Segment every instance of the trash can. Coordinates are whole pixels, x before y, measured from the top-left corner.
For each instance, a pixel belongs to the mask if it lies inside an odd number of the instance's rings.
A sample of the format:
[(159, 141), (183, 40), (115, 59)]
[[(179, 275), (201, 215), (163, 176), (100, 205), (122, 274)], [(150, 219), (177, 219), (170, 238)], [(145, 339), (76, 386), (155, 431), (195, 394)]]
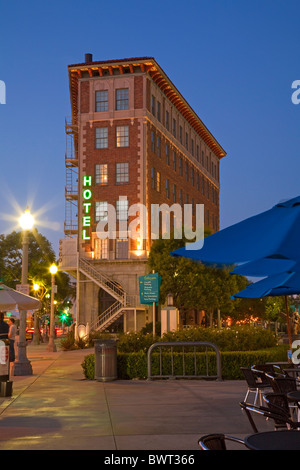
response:
[(94, 340), (95, 350), (95, 369), (94, 376), (95, 380), (104, 382), (116, 380), (117, 378), (117, 342), (113, 339), (106, 339), (102, 340), (100, 339), (98, 340)]

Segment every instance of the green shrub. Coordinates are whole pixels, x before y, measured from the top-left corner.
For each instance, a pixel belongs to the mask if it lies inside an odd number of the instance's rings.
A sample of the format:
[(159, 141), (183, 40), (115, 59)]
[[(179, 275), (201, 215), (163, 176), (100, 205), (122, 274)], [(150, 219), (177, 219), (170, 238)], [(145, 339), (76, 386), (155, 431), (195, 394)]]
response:
[(86, 356), (85, 357), (81, 365), (82, 366), (85, 378), (93, 380), (94, 379), (95, 365), (95, 356), (94, 354), (90, 354)]
[(163, 337), (157, 336), (153, 338), (152, 333), (141, 334), (143, 332), (135, 333), (123, 334), (119, 336), (118, 347), (118, 352), (130, 352), (147, 351), (152, 344), (156, 342), (201, 341), (210, 342), (216, 345), (222, 351), (240, 351), (259, 350), (276, 346), (277, 340), (273, 331), (257, 327), (236, 327), (219, 329), (213, 328), (208, 328), (196, 327), (173, 332), (165, 333)]
[(193, 328), (181, 330), (164, 334), (160, 341), (205, 341), (213, 343), (222, 351), (251, 351), (275, 347), (277, 343), (275, 333), (269, 330), (257, 327), (246, 327), (235, 327), (219, 329), (213, 328)]
[(129, 333), (120, 335), (118, 340), (117, 347), (119, 352), (129, 353), (142, 351), (146, 352), (152, 344), (159, 341), (161, 337), (153, 337), (153, 333), (148, 333), (143, 335), (142, 333)]
[(70, 350), (77, 349), (75, 345), (74, 331), (72, 330), (67, 333), (66, 337), (61, 339), (60, 344), (61, 348), (64, 350)]

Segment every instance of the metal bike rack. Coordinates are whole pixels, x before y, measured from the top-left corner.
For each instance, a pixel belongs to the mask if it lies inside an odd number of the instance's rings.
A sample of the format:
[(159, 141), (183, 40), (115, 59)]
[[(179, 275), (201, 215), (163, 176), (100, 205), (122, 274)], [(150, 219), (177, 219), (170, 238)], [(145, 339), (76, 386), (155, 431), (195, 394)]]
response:
[[(148, 380), (151, 380), (155, 378), (196, 378), (215, 379), (222, 382), (221, 359), (220, 351), (217, 346), (209, 342), (193, 341), (191, 342), (158, 342), (153, 344), (149, 349), (147, 355), (147, 362)], [(206, 375), (197, 375), (197, 352), (196, 348), (201, 346), (206, 348), (205, 352), (206, 356)], [(195, 375), (186, 375), (185, 370), (185, 347), (193, 348), (194, 352), (194, 367)], [(174, 374), (174, 347), (182, 347), (182, 363), (183, 375), (178, 375)], [(163, 374), (162, 369), (162, 348), (168, 347), (170, 348), (171, 374)], [(208, 347), (214, 350), (216, 354), (217, 368), (217, 375), (209, 375), (209, 368), (207, 351)], [(152, 375), (152, 368), (151, 359), (153, 351), (159, 348), (160, 372), (158, 375)]]

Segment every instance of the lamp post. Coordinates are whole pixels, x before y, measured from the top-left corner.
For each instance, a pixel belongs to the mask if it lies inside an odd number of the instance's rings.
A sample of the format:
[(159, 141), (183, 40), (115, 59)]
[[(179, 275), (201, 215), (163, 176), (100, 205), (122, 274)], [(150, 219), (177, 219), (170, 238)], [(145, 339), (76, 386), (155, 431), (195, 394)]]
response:
[[(14, 376), (32, 375), (32, 367), (30, 362), (27, 357), (26, 350), (26, 327), (27, 311), (22, 309), (19, 313), (20, 320), (19, 331), (19, 342), (17, 343), (18, 351), (18, 356), (15, 362), (14, 367)], [(34, 220), (32, 215), (31, 215), (28, 206), (26, 211), (20, 218), (19, 222), (22, 229), (22, 272), (21, 281), (22, 285), (28, 285), (28, 259), (29, 239), (28, 235), (34, 224)]]
[(167, 294), (167, 306), (163, 307), (161, 310), (161, 337), (165, 333), (178, 330), (178, 311), (176, 307), (174, 307), (174, 297), (172, 293)]
[(54, 341), (55, 335), (55, 331), (54, 310), (54, 303), (55, 275), (57, 272), (57, 267), (54, 263), (50, 268), (51, 278), (51, 299), (50, 320), (50, 333), (48, 347), (48, 351), (55, 352), (57, 351), (56, 346)]
[[(34, 316), (34, 329), (33, 340), (33, 344), (37, 345), (40, 344), (39, 324), (39, 322), (38, 312), (36, 311), (35, 311)], [(33, 288), (36, 296), (39, 297), (38, 292), (40, 289), (40, 285), (36, 283), (34, 283)]]

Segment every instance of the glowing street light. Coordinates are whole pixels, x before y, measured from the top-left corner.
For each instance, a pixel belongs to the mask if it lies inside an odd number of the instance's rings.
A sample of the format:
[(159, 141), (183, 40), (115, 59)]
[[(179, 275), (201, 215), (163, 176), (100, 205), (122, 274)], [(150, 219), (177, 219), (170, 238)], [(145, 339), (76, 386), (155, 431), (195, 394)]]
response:
[[(14, 369), (14, 376), (32, 375), (32, 367), (30, 362), (27, 357), (26, 352), (26, 327), (27, 311), (22, 309), (19, 313), (20, 319), (19, 332), (18, 353), (18, 357), (15, 362)], [(25, 212), (20, 218), (19, 223), (22, 229), (22, 271), (21, 284), (28, 286), (28, 266), (29, 232), (32, 228), (34, 224), (34, 219), (30, 212), (28, 206)]]
[(48, 351), (55, 352), (57, 351), (56, 346), (54, 341), (55, 335), (55, 331), (54, 310), (54, 306), (55, 300), (54, 302), (55, 279), (55, 275), (57, 272), (57, 267), (54, 263), (50, 268), (51, 278), (51, 298), (50, 319), (50, 334), (49, 338)]
[(34, 218), (30, 212), (29, 208), (27, 207), (26, 211), (22, 214), (19, 220), (19, 223), (22, 229), (25, 230), (31, 230), (34, 225)]

